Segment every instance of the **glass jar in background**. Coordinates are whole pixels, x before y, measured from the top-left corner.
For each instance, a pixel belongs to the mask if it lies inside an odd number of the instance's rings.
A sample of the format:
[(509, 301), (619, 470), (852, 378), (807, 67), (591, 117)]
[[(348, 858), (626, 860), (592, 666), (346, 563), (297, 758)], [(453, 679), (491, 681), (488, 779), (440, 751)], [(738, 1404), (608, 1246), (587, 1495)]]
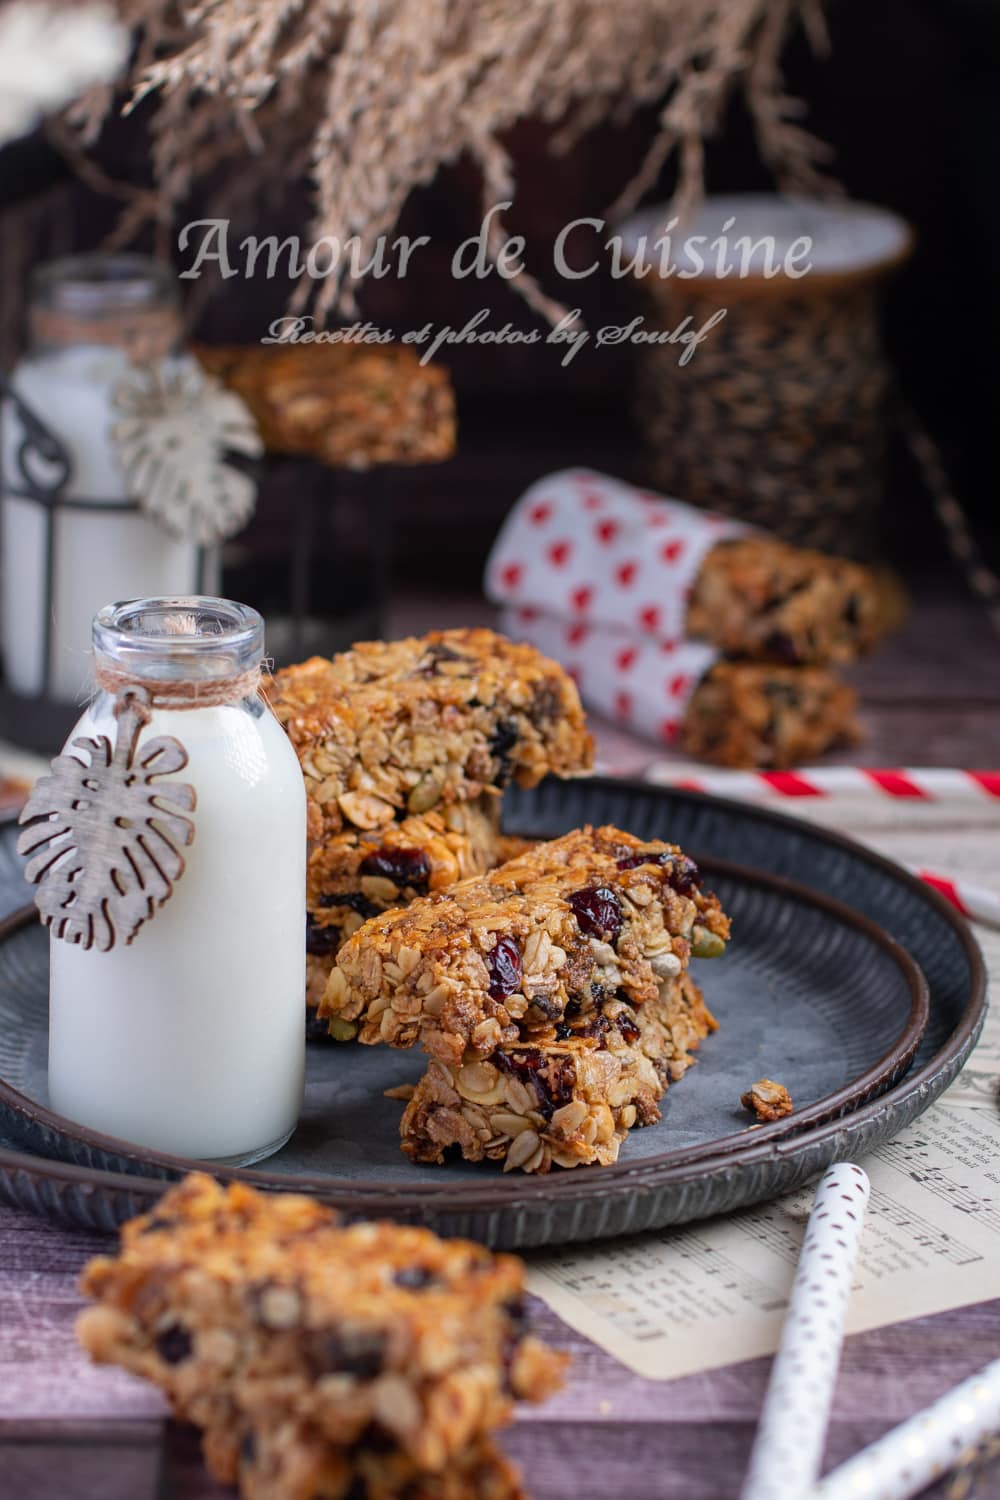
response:
[[(2, 628), (6, 689), (26, 701), (17, 708), (29, 715), (31, 698), (69, 705), (82, 701), (88, 676), (87, 642), (91, 620), (106, 599), (194, 593), (207, 586), (197, 544), (170, 536), (130, 500), (110, 435), (116, 416), (111, 397), (118, 381), (135, 365), (195, 366), (193, 357), (180, 351), (181, 323), (172, 268), (143, 256), (95, 253), (53, 261), (35, 269), (29, 284), (29, 349), (6, 381), (11, 394), (4, 402), (2, 418)], [(30, 472), (44, 488), (65, 478), (51, 503), (32, 495), (19, 461), (26, 439), (31, 446), (30, 415), (35, 415), (65, 449), (68, 472), (31, 454)], [(63, 713), (61, 731), (71, 716)]]
[(290, 742), (256, 689), (263, 652), (263, 620), (253, 609), (226, 600), (198, 597), (148, 599), (102, 608), (93, 624), (97, 693), (70, 737), (104, 735), (116, 743), (115, 695), (133, 685), (149, 693), (152, 712), (138, 743), (157, 735), (174, 735), (187, 751), (188, 763), (176, 778), (195, 787), (195, 835), (173, 893), (126, 945), (119, 941), (105, 953), (51, 936), (49, 1092), (51, 1107), (74, 1121), (152, 1149), (229, 1164), (255, 1162), (277, 1150), (294, 1130), (301, 1105), (304, 1059), (306, 805), (303, 778)]

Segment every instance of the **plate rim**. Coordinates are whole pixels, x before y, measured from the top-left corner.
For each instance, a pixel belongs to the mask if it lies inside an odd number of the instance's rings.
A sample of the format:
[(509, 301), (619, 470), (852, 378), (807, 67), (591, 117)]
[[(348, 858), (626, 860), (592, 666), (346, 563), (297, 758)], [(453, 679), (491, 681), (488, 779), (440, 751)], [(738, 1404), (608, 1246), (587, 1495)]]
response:
[[(442, 1181), (376, 1183), (310, 1173), (278, 1174), (265, 1167), (229, 1168), (142, 1147), (69, 1120), (0, 1079), (0, 1107), (10, 1114), (86, 1149), (136, 1164), (137, 1171), (121, 1174), (146, 1178), (150, 1170), (180, 1175), (205, 1169), (226, 1180), (244, 1181), (261, 1189), (318, 1194), (327, 1202), (358, 1205), (380, 1204), (403, 1213), (428, 1205), (445, 1213), (502, 1208), (557, 1196), (560, 1202), (593, 1197), (597, 1181), (610, 1187), (624, 1182), (670, 1181), (685, 1168), (725, 1162), (739, 1166), (754, 1161), (778, 1140), (801, 1139), (828, 1123), (834, 1124), (881, 1097), (906, 1075), (929, 1021), (930, 991), (919, 965), (898, 942), (866, 914), (799, 881), (713, 856), (701, 862), (710, 875), (736, 879), (810, 906), (866, 938), (892, 961), (910, 993), (908, 1017), (888, 1048), (873, 1063), (836, 1090), (782, 1120), (738, 1129), (707, 1142), (602, 1167), (599, 1174), (569, 1172), (459, 1180), (442, 1173)], [(0, 921), (0, 945), (38, 919), (30, 904)], [(83, 1167), (86, 1172), (117, 1172), (114, 1167)]]

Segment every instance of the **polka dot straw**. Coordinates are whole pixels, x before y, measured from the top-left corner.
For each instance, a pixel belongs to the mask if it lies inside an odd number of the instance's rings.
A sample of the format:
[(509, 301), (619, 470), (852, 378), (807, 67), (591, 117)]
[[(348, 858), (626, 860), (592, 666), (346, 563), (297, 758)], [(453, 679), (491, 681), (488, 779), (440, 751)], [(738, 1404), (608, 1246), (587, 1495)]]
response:
[(1000, 1364), (997, 1360), (826, 1476), (814, 1492), (815, 1500), (903, 1500), (920, 1493), (935, 1480), (963, 1462), (971, 1450), (986, 1437), (1000, 1430)]
[(869, 1192), (868, 1177), (858, 1166), (839, 1162), (828, 1169), (818, 1188), (808, 1223), (780, 1345), (774, 1362), (741, 1500), (806, 1500), (818, 1478), (842, 1342), (845, 1317)]

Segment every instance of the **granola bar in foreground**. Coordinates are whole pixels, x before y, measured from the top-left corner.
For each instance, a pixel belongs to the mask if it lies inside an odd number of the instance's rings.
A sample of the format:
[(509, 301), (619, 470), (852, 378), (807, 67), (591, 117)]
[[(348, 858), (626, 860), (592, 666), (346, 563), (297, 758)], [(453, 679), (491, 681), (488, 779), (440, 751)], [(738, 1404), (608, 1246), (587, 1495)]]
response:
[(658, 1102), (671, 1080), (679, 1078), (694, 1060), (689, 1054), (716, 1025), (693, 978), (688, 973), (663, 984), (658, 997), (635, 1009), (616, 999), (480, 1059), (471, 1053), (458, 1067), (434, 1059), (414, 1091), (401, 1120), (402, 1149), (412, 1160), (441, 1163), (449, 1149), (457, 1149), (467, 1161), (504, 1160), (504, 1171), (547, 1172), (553, 1164), (564, 1167), (616, 1161), (624, 1137), (633, 1126), (655, 1123), (660, 1117)]
[(353, 1448), (375, 1424), (389, 1447), (400, 1450), (422, 1469), (436, 1470), (509, 1418), (514, 1399), (541, 1400), (559, 1384), (564, 1360), (526, 1332), (523, 1263), (462, 1240), (443, 1241), (427, 1230), (378, 1222), (341, 1226), (333, 1213), (304, 1196), (258, 1193), (240, 1182), (223, 1188), (207, 1176), (193, 1175), (167, 1193), (153, 1212), (125, 1225), (118, 1257), (97, 1257), (84, 1270), (81, 1289), (98, 1303), (80, 1315), (78, 1337), (97, 1362), (114, 1362), (160, 1386), (180, 1418), (219, 1431), (287, 1418), (307, 1423), (336, 1448)]
[(362, 1445), (348, 1452), (331, 1444), (314, 1428), (293, 1420), (267, 1421), (244, 1429), (224, 1428), (207, 1432), (204, 1443), (206, 1463), (222, 1483), (237, 1483), (243, 1500), (369, 1500), (526, 1500), (517, 1471), (489, 1439), (481, 1439), (451, 1460), (444, 1471), (424, 1472), (403, 1453)]
[[(323, 841), (311, 851), (307, 868), (307, 1010), (318, 1006), (340, 947), (367, 918), (464, 879), (483, 874), (502, 860), (507, 843), (497, 832), (497, 798), (483, 797), (476, 802), (451, 804), (422, 815), (413, 815), (369, 833), (352, 828)], [(336, 1033), (342, 1040), (354, 1034), (355, 1027), (345, 1021)]]
[(869, 570), (851, 561), (800, 548), (766, 536), (752, 535), (719, 543), (707, 556), (694, 583), (686, 617), (687, 635), (711, 642), (727, 654), (786, 665), (849, 662), (870, 648), (885, 629), (885, 612), (875, 577)]
[(361, 1021), (360, 1041), (407, 1047), (419, 1042), (433, 1055), (454, 1066), (471, 1050), (482, 1057), (519, 1040), (523, 1031), (563, 1020), (568, 1009), (587, 1010), (612, 995), (636, 1006), (657, 997), (661, 981), (681, 974), (692, 956), (715, 956), (723, 951), (730, 926), (715, 896), (703, 889), (697, 866), (674, 845), (640, 839), (609, 826), (579, 830), (534, 848), (487, 875), (367, 921), (341, 949), (319, 1008), (320, 1018)]
[(681, 745), (692, 756), (732, 767), (783, 768), (811, 762), (835, 746), (854, 744), (860, 737), (855, 717), (857, 694), (832, 672), (822, 667), (782, 667), (746, 662), (722, 662), (713, 667), (697, 686), (687, 707), (681, 731)]
[(514, 781), (532, 787), (547, 774), (573, 775), (591, 768), (593, 749), (574, 682), (555, 661), (486, 629), (440, 631), (399, 641), (361, 643), (330, 661), (317, 657), (276, 674), (268, 694), (271, 704), (296, 749), (306, 782), (310, 839), (317, 841), (351, 827), (371, 832), (409, 814), (423, 814), (443, 804), (475, 800)]

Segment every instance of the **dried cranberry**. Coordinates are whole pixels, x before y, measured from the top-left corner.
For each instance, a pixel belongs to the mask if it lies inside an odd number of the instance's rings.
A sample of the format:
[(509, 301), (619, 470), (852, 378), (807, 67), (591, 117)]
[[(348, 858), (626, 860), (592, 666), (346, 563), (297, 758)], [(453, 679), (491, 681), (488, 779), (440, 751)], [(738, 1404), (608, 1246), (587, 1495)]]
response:
[(522, 961), (520, 952), (514, 940), (509, 937), (501, 937), (487, 959), (490, 977), (489, 994), (495, 1000), (501, 1001), (520, 989), (522, 981)]
[(790, 635), (782, 631), (771, 631), (763, 642), (764, 651), (772, 658), (783, 663), (794, 665), (798, 664), (800, 659), (798, 648)]
[(552, 1021), (560, 1018), (563, 1012), (560, 1002), (552, 997), (546, 991), (538, 991), (531, 995), (530, 1001), (532, 1009), (546, 1021)]
[(321, 897), (318, 904), (324, 908), (345, 907), (359, 915), (364, 921), (377, 914), (380, 909), (360, 892), (346, 892), (325, 895)]
[(193, 1345), (190, 1333), (181, 1324), (172, 1324), (159, 1334), (156, 1340), (156, 1348), (160, 1356), (167, 1364), (176, 1365), (186, 1360), (191, 1354)]
[(550, 1119), (554, 1110), (572, 1099), (575, 1071), (571, 1057), (557, 1058), (547, 1062), (545, 1055), (537, 1048), (523, 1048), (510, 1052), (495, 1051), (488, 1060), (500, 1071), (506, 1072), (533, 1089), (539, 1104), (539, 1111)]
[(393, 1278), (395, 1285), (408, 1290), (423, 1290), (430, 1286), (439, 1284), (439, 1278), (431, 1271), (424, 1267), (416, 1266), (408, 1266), (398, 1271)]
[(640, 851), (635, 854), (618, 860), (617, 867), (620, 871), (635, 868), (645, 864), (654, 864), (665, 868), (667, 882), (678, 894), (689, 896), (700, 886), (701, 880), (700, 872), (695, 862), (685, 855), (676, 855), (668, 851)]
[(425, 652), (420, 666), (416, 669), (417, 675), (432, 677), (439, 675), (439, 666), (445, 662), (457, 662), (468, 661), (468, 658), (443, 643), (437, 643), (429, 646)]
[(605, 886), (583, 888), (565, 898), (575, 914), (580, 930), (588, 935), (612, 942), (618, 937), (622, 924), (621, 906), (613, 890)]
[(418, 890), (426, 887), (431, 871), (430, 861), (426, 853), (421, 849), (380, 847), (369, 854), (361, 861), (359, 868), (361, 876), (372, 876), (387, 879), (399, 886), (408, 886)]
[(633, 1043), (639, 1039), (641, 1032), (633, 1016), (627, 1012), (621, 1012), (615, 1019), (615, 1024), (624, 1041), (629, 1044)]
[(518, 724), (512, 720), (499, 720), (487, 744), (491, 754), (498, 762), (498, 769), (494, 779), (495, 785), (503, 787), (509, 783), (512, 773), (512, 764), (510, 752), (520, 739)]
[(305, 1040), (313, 1042), (322, 1042), (329, 1041), (330, 1034), (327, 1022), (318, 1018), (316, 1009), (306, 1006)]
[(363, 1380), (376, 1378), (384, 1369), (386, 1342), (384, 1335), (375, 1330), (354, 1329), (347, 1331), (334, 1331), (327, 1334), (319, 1334), (312, 1340), (310, 1349), (311, 1361), (318, 1372), (347, 1374)]
[(321, 926), (315, 922), (311, 915), (307, 915), (306, 924), (306, 952), (313, 956), (322, 957), (333, 955), (338, 951), (341, 941), (341, 932), (338, 926)]

